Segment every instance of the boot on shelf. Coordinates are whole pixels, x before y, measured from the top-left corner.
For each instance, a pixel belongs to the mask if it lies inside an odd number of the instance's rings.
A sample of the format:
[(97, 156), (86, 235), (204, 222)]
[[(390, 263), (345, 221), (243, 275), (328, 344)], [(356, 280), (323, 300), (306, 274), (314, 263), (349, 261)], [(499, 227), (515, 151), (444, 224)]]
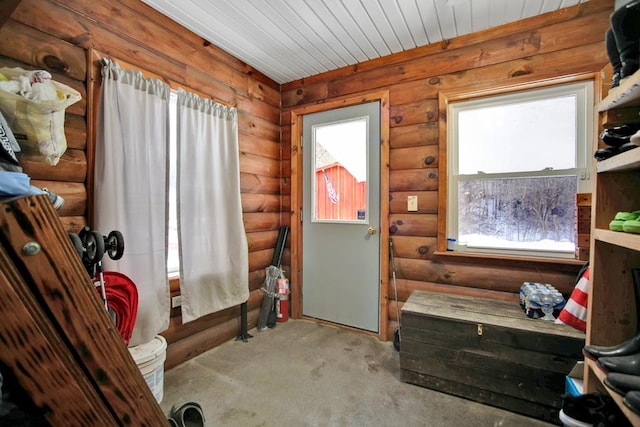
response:
[(610, 87), (613, 88), (619, 86), (620, 80), (620, 73), (622, 66), (613, 31), (610, 27), (606, 32), (605, 37), (606, 51), (610, 62), (613, 68), (613, 74)]
[(606, 376), (604, 383), (605, 385), (617, 393), (623, 395), (630, 391), (640, 391), (640, 376), (613, 372)]
[(625, 396), (623, 400), (624, 404), (635, 413), (640, 415), (640, 391), (629, 391)]
[(615, 357), (602, 357), (598, 358), (597, 363), (599, 368), (608, 373), (619, 373), (631, 375), (640, 376), (640, 353)]
[(632, 338), (617, 345), (611, 346), (603, 346), (589, 345), (584, 347), (582, 352), (585, 357), (596, 360), (602, 357), (608, 357), (613, 358), (625, 356), (636, 355), (640, 358), (640, 268), (633, 268), (631, 272), (635, 300), (636, 314), (636, 335)]
[[(618, 52), (618, 60), (613, 53), (609, 54), (609, 47), (610, 43), (608, 34), (606, 39), (607, 52), (613, 67), (619, 59), (620, 67), (619, 71), (620, 81), (632, 75), (638, 70), (640, 62), (640, 24), (640, 0), (634, 0), (616, 10), (611, 16), (610, 19), (614, 42)], [(612, 61), (611, 56), (614, 56)]]

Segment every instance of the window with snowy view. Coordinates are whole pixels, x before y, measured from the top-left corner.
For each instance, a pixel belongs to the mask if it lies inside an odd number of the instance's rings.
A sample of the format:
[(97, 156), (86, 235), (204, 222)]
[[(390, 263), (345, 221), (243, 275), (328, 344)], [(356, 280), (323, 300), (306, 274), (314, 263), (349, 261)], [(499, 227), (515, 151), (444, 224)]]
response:
[(457, 239), (457, 250), (547, 257), (574, 257), (576, 232), (576, 192), (590, 192), (589, 179), (591, 147), (593, 91), (591, 82), (574, 83), (453, 102), (449, 104), (448, 143), (448, 206), (447, 223), (448, 237)]

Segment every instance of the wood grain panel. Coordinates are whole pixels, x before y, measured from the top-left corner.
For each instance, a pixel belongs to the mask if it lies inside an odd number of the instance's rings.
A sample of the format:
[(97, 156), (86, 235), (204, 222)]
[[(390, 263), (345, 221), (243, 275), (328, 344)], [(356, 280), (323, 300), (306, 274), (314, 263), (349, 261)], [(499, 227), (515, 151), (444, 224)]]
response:
[(32, 180), (30, 184), (40, 188), (46, 188), (50, 191), (64, 198), (65, 202), (61, 209), (57, 212), (61, 216), (76, 216), (81, 217), (87, 214), (87, 193), (84, 183), (77, 183), (57, 181), (52, 181)]
[(389, 222), (389, 232), (390, 236), (395, 236), (406, 235), (422, 237), (436, 237), (437, 233), (437, 215), (433, 214), (391, 214)]
[(242, 193), (241, 195), (243, 212), (280, 212), (280, 196), (276, 195), (255, 193)]
[(394, 256), (400, 258), (423, 259), (431, 259), (434, 253), (437, 249), (437, 241), (435, 237), (426, 237), (410, 235), (411, 236), (397, 235), (393, 235), (392, 237), (394, 252)]
[(251, 251), (249, 254), (249, 271), (253, 271), (266, 268), (270, 265), (273, 257), (274, 249), (262, 249), (264, 250)]
[(280, 225), (280, 213), (272, 213), (260, 212), (258, 213), (243, 213), (243, 219), (244, 223), (246, 232), (263, 231), (274, 230), (279, 229)]
[(549, 283), (556, 287), (559, 291), (566, 295), (572, 291), (575, 284), (575, 278), (565, 274), (552, 271), (540, 271), (534, 272), (530, 270), (521, 268), (488, 266), (453, 263), (446, 263), (434, 261), (402, 258), (396, 258), (395, 262), (397, 278), (423, 282), (428, 282), (471, 287), (513, 293), (518, 293), (524, 281), (534, 281), (542, 283)]
[(357, 64), (357, 66), (349, 66), (303, 79), (283, 84), (283, 91), (294, 90), (302, 88), (306, 85), (316, 85), (326, 81), (337, 80), (386, 65), (401, 63), (437, 53), (447, 49), (451, 50), (474, 43), (481, 43), (498, 37), (530, 30), (534, 30), (546, 25), (559, 24), (571, 25), (574, 20), (579, 17), (602, 13), (611, 14), (613, 6), (609, 0), (592, 0), (574, 7), (564, 8), (556, 12), (537, 16), (498, 27), (476, 32), (470, 34), (398, 53), (373, 60)]
[[(139, 370), (91, 286), (88, 275), (47, 197), (43, 195), (18, 200), (7, 204), (0, 219), (3, 245), (13, 262), (19, 263), (22, 276), (31, 281), (28, 286), (54, 328), (64, 334), (63, 340), (73, 360), (64, 361), (77, 365), (99, 393), (104, 403), (120, 424), (136, 423), (150, 425), (157, 425), (166, 419)], [(42, 249), (36, 253), (28, 255), (23, 249), (25, 242), (37, 242)], [(67, 404), (76, 409), (75, 398)], [(54, 411), (58, 408), (50, 406), (50, 410)]]
[(249, 173), (240, 173), (241, 193), (280, 194), (281, 184), (281, 180), (278, 178), (261, 176)]
[(607, 28), (605, 14), (597, 14), (576, 18), (571, 25), (561, 24), (542, 26), (534, 30), (499, 36), (493, 39), (478, 43), (473, 43), (454, 49), (449, 49), (421, 58), (417, 58), (405, 63), (382, 66), (370, 71), (366, 71), (329, 83), (329, 97), (339, 96), (419, 79), (428, 76), (434, 76), (483, 67), (508, 61), (572, 48), (577, 44), (586, 44), (602, 42), (604, 32)]
[[(86, 55), (83, 49), (44, 33), (38, 30), (10, 20), (0, 29), (0, 39), (9, 40), (13, 42), (0, 44), (0, 54), (23, 62), (28, 64), (32, 64), (42, 69), (49, 70), (83, 81), (86, 79)], [(20, 5), (18, 10), (24, 6)]]
[(249, 153), (273, 159), (280, 160), (281, 144), (276, 140), (269, 140), (241, 132), (239, 135), (239, 149), (241, 153)]
[(85, 151), (87, 143), (87, 129), (85, 117), (67, 113), (65, 116), (65, 134), (68, 149), (75, 149)]
[[(452, 285), (430, 282), (416, 281), (405, 279), (396, 279), (398, 299), (401, 303), (406, 301), (414, 290), (418, 290), (446, 294), (467, 296), (471, 297), (503, 301), (509, 302), (515, 305), (519, 304), (519, 294), (514, 292), (490, 290), (481, 288), (476, 288), (465, 286)], [(392, 296), (394, 295), (393, 283), (390, 281), (389, 290), (389, 295)]]
[[(240, 306), (236, 306), (209, 314), (198, 319), (183, 324), (180, 312), (180, 308), (177, 309), (177, 315), (172, 318), (168, 329), (161, 334), (167, 341), (170, 344), (189, 337), (189, 336), (202, 331), (215, 325), (235, 318), (240, 315)], [(263, 295), (262, 291), (254, 290), (249, 295), (247, 302), (247, 310), (251, 311), (261, 306)]]
[(423, 146), (420, 146), (405, 148), (390, 149), (390, 170), (395, 170), (429, 168), (434, 168), (438, 167), (438, 147), (435, 145), (427, 145)]
[(84, 182), (87, 171), (87, 161), (85, 152), (83, 150), (67, 149), (60, 159), (57, 165), (49, 165), (45, 163), (21, 159), (21, 165), (25, 173), (29, 175), (32, 179), (41, 180), (46, 180), (70, 182)]
[(29, 288), (14, 265), (4, 247), (0, 247), (0, 310), (4, 316), (0, 326), (0, 338), (4, 344), (0, 359), (4, 365), (10, 368), (35, 405), (41, 408), (50, 408), (43, 414), (49, 422), (55, 425), (108, 425), (116, 421), (102, 403), (101, 398), (79, 366), (70, 361), (70, 356), (63, 339), (48, 320), (47, 315), (32, 294), (24, 291)]
[(280, 177), (281, 165), (280, 160), (269, 158), (254, 154), (241, 152), (239, 160), (240, 164), (240, 171), (270, 177)]
[(249, 250), (250, 252), (255, 251), (266, 249), (272, 249), (276, 247), (279, 230), (271, 230), (269, 231), (260, 231), (247, 233), (247, 239)]
[(437, 191), (415, 191), (411, 192), (390, 192), (389, 197), (390, 213), (409, 213), (407, 204), (409, 196), (415, 196), (418, 200), (418, 210), (412, 213), (437, 213), (438, 207), (438, 195)]
[(424, 99), (416, 102), (405, 104), (390, 105), (390, 121), (391, 127), (425, 123), (426, 122), (436, 121), (438, 118), (438, 104), (437, 99), (432, 98), (430, 99)]
[[(234, 338), (239, 334), (240, 328), (240, 317), (235, 317), (195, 333), (191, 334), (168, 347), (166, 356), (165, 369), (169, 370), (183, 362), (199, 355), (209, 350)], [(249, 311), (247, 317), (248, 329), (254, 328), (256, 324), (260, 309), (256, 309)]]
[(238, 110), (238, 126), (239, 132), (249, 134), (261, 138), (274, 141), (278, 141), (280, 137), (280, 129), (278, 123), (273, 123), (252, 115), (242, 110)]
[(390, 145), (392, 149), (407, 147), (429, 145), (434, 145), (438, 144), (438, 129), (437, 122), (428, 122), (411, 125), (391, 127), (390, 132)]
[(392, 192), (426, 191), (430, 191), (437, 190), (438, 186), (438, 169), (432, 168), (420, 170), (402, 170), (390, 171), (389, 184), (389, 190)]

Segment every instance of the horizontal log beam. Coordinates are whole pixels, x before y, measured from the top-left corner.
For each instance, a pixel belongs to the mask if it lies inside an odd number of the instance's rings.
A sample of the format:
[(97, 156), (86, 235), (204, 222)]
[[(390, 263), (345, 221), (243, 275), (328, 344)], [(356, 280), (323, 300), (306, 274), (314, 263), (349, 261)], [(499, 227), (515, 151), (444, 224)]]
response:
[(521, 267), (488, 265), (452, 263), (436, 261), (401, 258), (396, 258), (395, 262), (397, 279), (405, 279), (420, 282), (428, 282), (513, 293), (518, 293), (524, 281), (532, 281), (551, 284), (565, 295), (570, 294), (575, 284), (575, 275), (551, 270), (540, 270), (533, 267), (526, 269)]
[[(188, 336), (167, 346), (165, 369), (169, 370), (176, 366), (209, 350), (235, 338), (239, 334), (240, 328), (240, 317), (235, 317), (226, 321)], [(248, 322), (248, 329), (252, 329), (256, 325), (260, 309), (256, 309), (249, 311), (247, 316)], [(240, 341), (237, 345), (249, 345)]]
[(87, 159), (84, 150), (67, 149), (60, 159), (57, 165), (53, 166), (45, 163), (21, 159), (21, 163), (24, 173), (28, 174), (32, 179), (41, 180), (71, 182), (81, 183), (85, 181), (87, 170)]

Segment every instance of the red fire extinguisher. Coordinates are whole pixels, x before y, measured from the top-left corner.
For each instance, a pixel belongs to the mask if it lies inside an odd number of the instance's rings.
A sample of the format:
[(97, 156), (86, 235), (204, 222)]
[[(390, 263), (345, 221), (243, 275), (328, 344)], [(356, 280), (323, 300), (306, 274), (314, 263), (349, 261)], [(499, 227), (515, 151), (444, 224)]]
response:
[(276, 318), (277, 322), (286, 322), (289, 317), (289, 296), (290, 292), (288, 279), (285, 278), (282, 270), (281, 272), (281, 277), (277, 279), (276, 283), (278, 292), (277, 298), (276, 311)]

